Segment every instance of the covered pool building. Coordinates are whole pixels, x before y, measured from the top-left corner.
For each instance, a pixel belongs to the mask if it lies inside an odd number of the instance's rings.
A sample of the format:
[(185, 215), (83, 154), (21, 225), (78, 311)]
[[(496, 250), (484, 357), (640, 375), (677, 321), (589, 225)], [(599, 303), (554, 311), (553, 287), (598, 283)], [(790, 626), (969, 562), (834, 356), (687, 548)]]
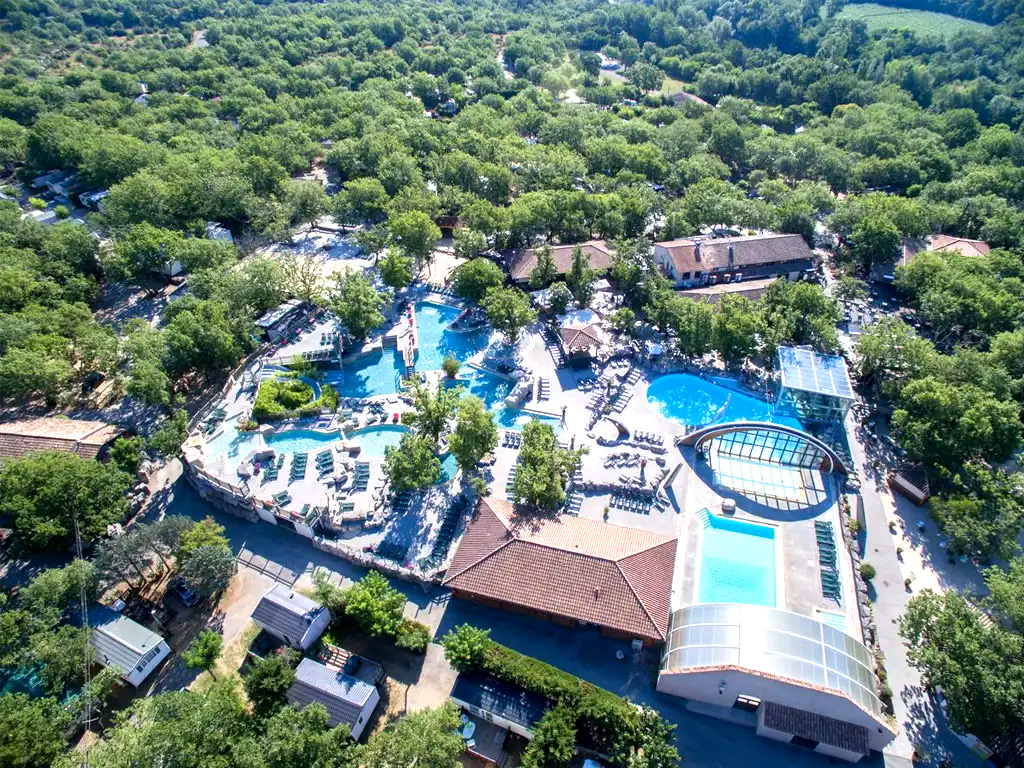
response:
[(779, 410), (793, 413), (803, 422), (842, 422), (854, 401), (853, 391), (846, 362), (841, 356), (823, 354), (807, 348), (791, 347), (780, 347), (778, 351), (778, 366), (780, 373), (780, 386), (777, 404)]

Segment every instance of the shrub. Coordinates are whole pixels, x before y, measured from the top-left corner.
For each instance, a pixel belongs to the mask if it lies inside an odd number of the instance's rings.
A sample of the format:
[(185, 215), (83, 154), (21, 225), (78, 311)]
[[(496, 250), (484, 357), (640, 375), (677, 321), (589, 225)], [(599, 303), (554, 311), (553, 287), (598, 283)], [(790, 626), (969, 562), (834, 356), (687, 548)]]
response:
[(29, 197), (28, 202), (29, 206), (35, 209), (40, 211), (45, 210), (47, 206), (46, 201), (40, 198), (34, 197)]
[(862, 578), (866, 581), (870, 581), (876, 576), (876, 569), (870, 562), (862, 562), (859, 567), (859, 572)]
[(67, 206), (61, 204), (54, 207), (54, 212), (57, 218), (62, 220), (70, 217), (70, 212)]
[(454, 379), (461, 367), (461, 363), (450, 354), (445, 356), (442, 362), (441, 367), (444, 372), (450, 379)]
[(404, 618), (398, 629), (395, 641), (397, 647), (419, 653), (424, 653), (431, 640), (431, 631), (425, 624)]
[(678, 763), (679, 757), (674, 745), (673, 726), (669, 724), (655, 711), (635, 706), (625, 699), (538, 660), (521, 654), (480, 635), (481, 631), (464, 625), (444, 636), (446, 658), (459, 669), (483, 671), (501, 680), (544, 696), (558, 708), (571, 712), (580, 731), (581, 740), (598, 751), (612, 755), (615, 764), (630, 764), (639, 755), (651, 756), (646, 765), (673, 765)]
[(860, 524), (858, 518), (851, 517), (848, 523), (848, 528), (851, 534), (855, 536), (857, 535), (860, 529)]
[(576, 733), (575, 714), (569, 707), (560, 706), (548, 710), (534, 727), (534, 736), (524, 752), (521, 763), (524, 768), (557, 768), (568, 766), (575, 754)]

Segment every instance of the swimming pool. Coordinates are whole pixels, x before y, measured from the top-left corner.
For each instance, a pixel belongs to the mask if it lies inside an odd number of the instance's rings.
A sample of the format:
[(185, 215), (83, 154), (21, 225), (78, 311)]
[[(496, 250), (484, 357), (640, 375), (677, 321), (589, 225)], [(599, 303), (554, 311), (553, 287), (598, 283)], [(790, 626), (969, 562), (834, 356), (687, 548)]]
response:
[(362, 449), (362, 453), (372, 458), (384, 459), (386, 447), (397, 447), (403, 435), (411, 430), (407, 427), (400, 425), (381, 425), (363, 428), (350, 433), (349, 437), (358, 440)]
[(503, 407), (495, 411), (495, 422), (499, 429), (506, 429), (520, 432), (531, 420), (536, 419), (545, 424), (550, 425), (557, 436), (562, 430), (560, 418), (538, 414), (519, 409)]
[(342, 397), (354, 397), (363, 398), (398, 393), (400, 377), (405, 370), (401, 357), (397, 351), (392, 349), (382, 349), (358, 358), (338, 369), (326, 371), (326, 381), (336, 388)]
[(802, 429), (799, 421), (791, 417), (776, 415), (771, 404), (700, 377), (684, 373), (676, 373), (658, 377), (649, 385), (647, 395), (649, 403), (664, 417), (687, 426), (701, 426), (714, 423), (737, 421), (769, 421)]
[(444, 358), (449, 355), (462, 362), (485, 347), (491, 332), (486, 329), (469, 332), (455, 332), (447, 330), (448, 325), (461, 313), (461, 309), (446, 305), (424, 301), (416, 303), (414, 307), (417, 330), (417, 355), (415, 367), (420, 372), (440, 369)]
[[(304, 429), (294, 429), (275, 434), (264, 435), (264, 439), (268, 447), (279, 453), (309, 452), (319, 450), (331, 443), (338, 441), (342, 434), (338, 431), (328, 432)], [(242, 456), (255, 446), (258, 433), (253, 431), (238, 431), (234, 420), (224, 422), (222, 429), (215, 437), (206, 444), (208, 455), (214, 457), (225, 452), (229, 459)]]
[(500, 405), (513, 389), (516, 381), (487, 371), (465, 365), (460, 372), (457, 381), (465, 388), (466, 392), (480, 398), (489, 407)]
[(458, 464), (455, 456), (450, 452), (438, 457), (441, 463), (441, 476), (437, 484), (442, 484), (451, 481), (455, 476), (458, 471)]
[(734, 603), (776, 606), (776, 558), (775, 531), (773, 527), (712, 515), (706, 509), (697, 514), (703, 525), (701, 540), (696, 603)]

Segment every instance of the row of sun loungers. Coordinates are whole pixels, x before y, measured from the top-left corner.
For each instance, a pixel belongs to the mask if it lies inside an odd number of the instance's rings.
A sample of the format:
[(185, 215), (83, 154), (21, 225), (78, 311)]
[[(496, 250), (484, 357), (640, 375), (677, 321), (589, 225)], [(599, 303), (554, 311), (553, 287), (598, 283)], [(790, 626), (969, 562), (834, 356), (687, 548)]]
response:
[(370, 475), (370, 466), (369, 462), (361, 462), (357, 461), (354, 468), (352, 492), (358, 493), (367, 491)]
[(506, 483), (505, 490), (506, 496), (511, 499), (512, 497), (514, 482), (517, 475), (518, 465), (514, 465), (511, 469)]
[(623, 388), (619, 392), (612, 400), (612, 411), (616, 413), (622, 413), (632, 399), (633, 394), (632, 390)]
[(321, 333), (320, 340), (320, 344), (323, 345), (330, 344), (337, 340), (340, 336), (340, 332), (334, 331), (336, 332), (327, 332)]
[(592, 390), (603, 382), (596, 378), (588, 378), (577, 380), (577, 389), (581, 391), (588, 391)]
[(625, 380), (625, 385), (632, 386), (639, 382), (642, 374), (639, 369), (633, 368), (628, 375)]
[(409, 545), (398, 542), (382, 542), (375, 548), (375, 554), (382, 558), (402, 563), (404, 561), (409, 548)]
[(634, 441), (643, 444), (648, 444), (654, 446), (662, 446), (664, 442), (663, 436), (651, 432), (641, 431), (635, 431), (632, 436)]
[(551, 388), (550, 381), (546, 378), (542, 377), (538, 379), (538, 388), (537, 397), (538, 401), (550, 400)]
[(642, 460), (640, 456), (636, 454), (630, 454), (613, 454), (605, 459), (604, 464), (604, 468), (619, 468), (639, 466)]
[(838, 570), (838, 556), (832, 524), (827, 521), (815, 521), (814, 524), (819, 554), (820, 575), (823, 595), (841, 603), (842, 589), (841, 582)]
[(553, 335), (549, 332), (545, 334), (545, 341), (546, 347), (554, 362), (557, 369), (564, 364), (565, 360), (564, 356), (558, 344)]
[(315, 461), (318, 473), (321, 477), (334, 471), (334, 460), (333, 451), (328, 449), (317, 454)]
[(443, 519), (431, 551), (424, 564), (428, 570), (441, 564), (446, 558), (457, 529), (458, 524), (469, 503), (465, 496), (460, 495), (448, 509)]
[(426, 285), (431, 292), (445, 296), (455, 297), (454, 291), (442, 284), (428, 283)]
[(303, 479), (305, 477), (308, 458), (307, 453), (294, 453), (290, 470), (290, 482)]
[(579, 513), (581, 509), (583, 500), (583, 495), (577, 492), (573, 492), (568, 495), (565, 503), (564, 510), (569, 514), (575, 515)]
[(288, 491), (286, 490), (273, 495), (272, 499), (275, 505), (282, 508), (291, 502), (291, 497)]
[(306, 361), (321, 361), (330, 359), (333, 350), (329, 349), (320, 349), (322, 350), (306, 351), (302, 352), (301, 355), (302, 359)]
[(506, 431), (503, 436), (502, 443), (502, 447), (517, 449), (522, 446), (522, 434), (514, 431)]

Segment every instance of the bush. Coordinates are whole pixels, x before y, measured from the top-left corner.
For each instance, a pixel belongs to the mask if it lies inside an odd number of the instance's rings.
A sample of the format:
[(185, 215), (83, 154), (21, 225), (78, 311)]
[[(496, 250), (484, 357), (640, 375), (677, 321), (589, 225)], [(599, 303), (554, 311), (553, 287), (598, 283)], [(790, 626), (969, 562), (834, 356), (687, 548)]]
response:
[(461, 363), (450, 354), (445, 356), (442, 362), (441, 367), (444, 372), (450, 379), (454, 379), (461, 367)]
[(320, 398), (314, 399), (314, 389), (303, 381), (289, 375), (262, 382), (253, 406), (252, 417), (257, 421), (277, 420), (297, 416), (311, 416), (320, 413), (322, 409), (335, 410), (339, 403), (339, 396), (336, 390), (328, 385), (322, 385)]
[(870, 562), (862, 562), (859, 567), (860, 576), (866, 581), (871, 581), (876, 575), (876, 569)]
[(54, 211), (57, 218), (62, 220), (70, 217), (70, 213), (68, 207), (62, 204), (55, 206)]
[(424, 624), (408, 619), (404, 619), (399, 627), (395, 641), (397, 647), (419, 653), (424, 653), (431, 640), (431, 633), (429, 628)]
[(855, 536), (859, 533), (860, 527), (859, 519), (851, 517), (848, 523), (848, 528), (851, 534)]
[(531, 657), (521, 654), (480, 635), (482, 631), (463, 625), (445, 636), (443, 642), (448, 661), (461, 670), (480, 670), (504, 681), (545, 697), (558, 708), (571, 713), (580, 732), (581, 739), (597, 751), (612, 755), (612, 763), (629, 765), (640, 753), (648, 757), (647, 765), (677, 765), (680, 759), (674, 744), (673, 727), (655, 711), (636, 707), (627, 700)]
[(522, 768), (556, 768), (568, 766), (575, 754), (576, 733), (575, 714), (569, 707), (560, 706), (548, 710), (534, 727), (534, 737), (528, 744), (521, 761)]

